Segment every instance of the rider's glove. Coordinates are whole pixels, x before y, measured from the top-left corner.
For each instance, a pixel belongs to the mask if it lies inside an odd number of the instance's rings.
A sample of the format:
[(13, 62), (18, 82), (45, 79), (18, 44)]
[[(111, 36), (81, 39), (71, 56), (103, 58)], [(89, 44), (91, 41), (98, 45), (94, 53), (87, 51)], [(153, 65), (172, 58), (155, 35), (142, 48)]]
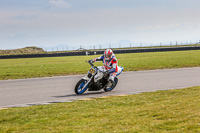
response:
[(88, 60), (89, 63), (94, 63), (94, 61), (92, 60)]
[(108, 78), (108, 77), (110, 73), (109, 71), (105, 71), (104, 73), (104, 77), (107, 78)]

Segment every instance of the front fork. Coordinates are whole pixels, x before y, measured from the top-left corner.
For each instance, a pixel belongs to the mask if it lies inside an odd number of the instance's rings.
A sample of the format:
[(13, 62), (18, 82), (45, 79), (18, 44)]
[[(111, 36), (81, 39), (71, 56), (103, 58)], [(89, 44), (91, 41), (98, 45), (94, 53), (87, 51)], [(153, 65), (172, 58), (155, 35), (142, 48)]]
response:
[(84, 88), (88, 85), (96, 74), (96, 72), (90, 79), (87, 75), (81, 78), (85, 80), (88, 82), (82, 87)]
[(88, 79), (87, 79), (83, 77), (84, 80), (87, 80), (86, 84), (82, 87), (85, 88), (90, 82), (92, 78)]

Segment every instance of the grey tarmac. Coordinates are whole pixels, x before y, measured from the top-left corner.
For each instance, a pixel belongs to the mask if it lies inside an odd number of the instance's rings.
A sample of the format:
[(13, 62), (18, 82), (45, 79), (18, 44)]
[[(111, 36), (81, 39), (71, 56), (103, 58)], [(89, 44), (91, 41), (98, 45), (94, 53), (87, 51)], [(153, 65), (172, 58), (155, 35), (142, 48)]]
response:
[(186, 68), (172, 69), (156, 70), (142, 71), (128, 72), (124, 72), (118, 77), (119, 81), (117, 87), (113, 91), (109, 92), (104, 92), (103, 90), (99, 91), (93, 92), (86, 91), (83, 95), (76, 95), (74, 92), (74, 88), (76, 84), (84, 75), (68, 76), (55, 77), (39, 78), (26, 79), (8, 80), (0, 80), (0, 108), (20, 107), (43, 104), (48, 104), (60, 102), (68, 102), (73, 101), (78, 99), (98, 97), (127, 94), (135, 94), (143, 92), (147, 92), (160, 90), (177, 89), (185, 88), (195, 86), (200, 86), (200, 67), (195, 67), (193, 68)]

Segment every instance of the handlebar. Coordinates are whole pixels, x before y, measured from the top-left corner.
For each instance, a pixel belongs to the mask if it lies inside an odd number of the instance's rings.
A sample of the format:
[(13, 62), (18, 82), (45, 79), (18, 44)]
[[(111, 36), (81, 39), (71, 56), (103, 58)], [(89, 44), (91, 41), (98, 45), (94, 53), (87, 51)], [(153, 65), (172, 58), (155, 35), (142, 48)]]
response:
[(89, 61), (85, 61), (88, 63), (92, 66), (100, 71), (101, 72), (105, 72), (100, 70), (97, 68), (99, 67), (93, 66), (95, 65), (91, 62)]
[[(107, 71), (103, 71), (98, 68), (99, 67), (94, 66), (94, 65), (91, 61), (90, 59), (89, 61), (85, 61), (88, 63), (93, 67), (102, 73), (103, 73), (104, 77), (105, 76)], [(106, 75), (106, 77), (107, 77), (107, 76)]]
[(89, 61), (84, 61), (86, 62), (90, 64), (90, 65), (94, 67), (94, 64), (93, 63)]

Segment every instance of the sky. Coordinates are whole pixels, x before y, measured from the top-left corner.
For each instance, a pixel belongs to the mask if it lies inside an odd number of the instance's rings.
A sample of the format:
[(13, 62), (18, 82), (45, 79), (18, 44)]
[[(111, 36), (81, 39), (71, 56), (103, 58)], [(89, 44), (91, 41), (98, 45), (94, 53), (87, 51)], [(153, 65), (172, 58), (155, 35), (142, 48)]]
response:
[(63, 45), (71, 47), (90, 47), (96, 45), (111, 44), (116, 45), (121, 42), (120, 46), (123, 47), (123, 41), (135, 43), (154, 43), (176, 41), (193, 41), (200, 40), (200, 19), (199, 15), (200, 11), (199, 4), (200, 6), (200, 0), (0, 0), (0, 49), (12, 49), (30, 46), (47, 47), (52, 47), (60, 45)]

